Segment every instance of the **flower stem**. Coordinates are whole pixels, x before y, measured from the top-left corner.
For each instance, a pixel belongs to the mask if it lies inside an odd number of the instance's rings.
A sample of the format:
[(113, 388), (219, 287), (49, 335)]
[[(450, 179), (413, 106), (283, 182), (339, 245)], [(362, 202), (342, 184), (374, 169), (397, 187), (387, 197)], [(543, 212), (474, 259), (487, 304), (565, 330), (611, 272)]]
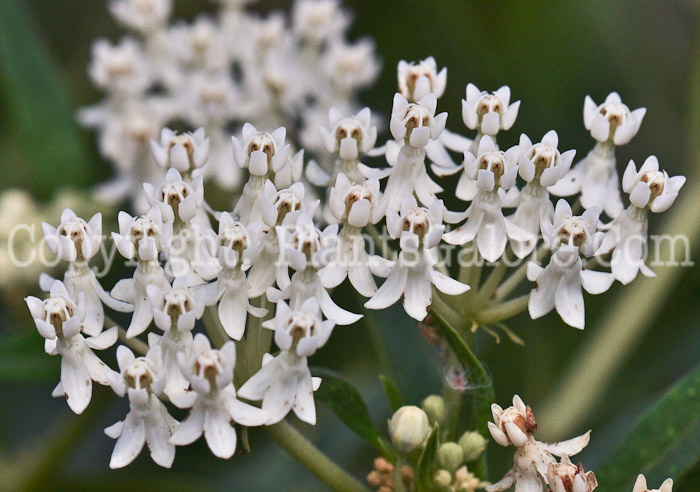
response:
[[(527, 269), (527, 265), (530, 260), (524, 260), (522, 264), (495, 290), (495, 295), (494, 299), (497, 301), (501, 301), (507, 297), (522, 281), (526, 277)], [(533, 261), (538, 263), (547, 249), (545, 245), (543, 244), (535, 251)]]
[(482, 325), (486, 325), (509, 319), (526, 310), (528, 305), (530, 295), (529, 293), (521, 296), (482, 310), (476, 314), (477, 322)]
[(292, 426), (284, 420), (277, 424), (265, 427), (268, 434), (290, 454), (313, 474), (333, 490), (339, 492), (369, 492), (369, 489), (347, 473), (317, 448)]
[(394, 471), (394, 492), (405, 492), (405, 488), (403, 482), (402, 470), (404, 465), (405, 458), (401, 456), (398, 456)]

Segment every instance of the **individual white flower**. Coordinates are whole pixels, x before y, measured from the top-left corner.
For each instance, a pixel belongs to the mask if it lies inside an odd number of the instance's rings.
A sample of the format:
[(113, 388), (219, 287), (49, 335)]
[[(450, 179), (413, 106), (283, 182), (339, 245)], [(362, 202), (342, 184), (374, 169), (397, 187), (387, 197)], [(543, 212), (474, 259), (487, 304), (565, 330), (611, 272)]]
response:
[(490, 136), (486, 135), (480, 142), (477, 157), (465, 151), (463, 167), (464, 171), (457, 186), (456, 195), (463, 200), (473, 201), (463, 214), (457, 215), (450, 220), (459, 221), (466, 217), (466, 223), (446, 234), (443, 239), (450, 244), (463, 245), (474, 240), (482, 257), (488, 261), (495, 262), (503, 255), (508, 239), (534, 242), (535, 238), (504, 217), (502, 209), (502, 194), (513, 187), (518, 171), (517, 161), (520, 150), (516, 145), (505, 152), (498, 150)]
[(584, 126), (591, 132), (591, 136), (601, 143), (610, 142), (617, 146), (626, 144), (637, 134), (647, 109), (639, 108), (631, 112), (629, 107), (623, 104), (618, 93), (612, 92), (606, 98), (604, 103), (597, 106), (590, 96), (586, 96), (584, 104)]
[(324, 53), (319, 62), (326, 76), (338, 92), (349, 95), (352, 91), (370, 85), (378, 76), (380, 69), (380, 65), (377, 59), (373, 40), (365, 38), (359, 40), (353, 44), (349, 44), (342, 41), (333, 42)]
[(503, 86), (493, 93), (479, 90), (475, 85), (470, 83), (466, 88), (466, 99), (462, 99), (462, 115), (464, 123), (469, 129), (477, 130), (478, 134), (473, 143), (471, 149), (473, 153), (478, 146), (482, 135), (488, 135), (495, 138), (500, 130), (509, 130), (513, 125), (517, 117), (520, 104), (520, 100), (510, 104), (511, 93), (509, 86)]
[(672, 492), (673, 486), (673, 480), (669, 478), (664, 481), (659, 489), (648, 489), (646, 478), (642, 474), (638, 475), (638, 476), (633, 489), (632, 492)]
[(268, 179), (275, 183), (276, 174), (289, 164), (290, 147), (285, 142), (286, 131), (282, 126), (272, 133), (258, 132), (256, 128), (247, 122), (242, 128), (242, 141), (233, 135), (232, 139), (234, 159), (240, 168), (246, 169), (250, 172), (249, 180), (245, 185), (241, 196), (233, 212), (234, 216), (245, 224), (261, 219), (261, 211), (265, 185)]
[(527, 441), (530, 435), (534, 434), (537, 429), (537, 424), (535, 420), (534, 415), (530, 407), (525, 405), (523, 401), (518, 395), (514, 395), (513, 400), (513, 405), (505, 409), (495, 403), (491, 406), (493, 422), (488, 422), (488, 428), (494, 440), (503, 447), (512, 444), (517, 447), (523, 446)]
[(300, 214), (294, 218), (293, 224), (290, 220), (285, 226), (277, 226), (277, 233), (280, 243), (280, 248), (289, 264), (295, 271), (290, 283), (280, 291), (273, 288), (267, 288), (267, 299), (275, 303), (288, 298), (290, 307), (295, 310), (300, 309), (304, 302), (311, 297), (315, 297), (325, 317), (333, 321), (338, 325), (349, 325), (360, 319), (362, 315), (352, 313), (337, 306), (321, 282), (318, 271), (328, 264), (334, 250), (338, 228), (337, 223), (326, 227), (323, 232), (316, 228), (311, 217), (306, 214)]
[(553, 253), (547, 266), (543, 268), (533, 262), (528, 263), (527, 272), (528, 279), (535, 283), (530, 295), (528, 306), (531, 318), (536, 319), (548, 313), (555, 308), (564, 322), (576, 328), (583, 329), (585, 324), (585, 313), (582, 286), (589, 294), (599, 294), (608, 290), (614, 280), (613, 274), (583, 269), (580, 254), (589, 257), (599, 248), (603, 233), (596, 233), (599, 213), (597, 207), (585, 211), (582, 216), (573, 217), (570, 205), (563, 199), (556, 204), (553, 224), (546, 223), (542, 225), (544, 234), (545, 244)]
[(536, 245), (536, 239), (540, 233), (540, 223), (551, 222), (553, 214), (553, 206), (549, 198), (548, 187), (553, 185), (568, 172), (575, 154), (575, 149), (562, 153), (557, 149), (558, 143), (558, 137), (556, 131), (552, 130), (543, 136), (541, 142), (534, 145), (525, 134), (521, 135), (519, 148), (518, 169), (519, 174), (527, 183), (521, 191), (515, 213), (508, 218), (513, 223), (531, 235), (535, 240), (523, 241), (517, 241), (511, 240), (511, 246), (517, 258), (523, 258), (532, 252)]
[(563, 455), (560, 463), (550, 463), (547, 475), (547, 481), (552, 492), (591, 492), (596, 489), (598, 484), (595, 475), (592, 471), (585, 472), (582, 463), (575, 467), (567, 455)]
[(199, 16), (191, 24), (179, 23), (169, 31), (172, 45), (177, 47), (176, 55), (184, 66), (191, 69), (207, 71), (211, 73), (225, 70), (229, 64), (228, 50), (223, 32), (214, 20), (205, 16)]
[(346, 175), (352, 183), (363, 183), (367, 177), (375, 177), (376, 170), (372, 169), (360, 162), (360, 154), (365, 154), (374, 148), (377, 136), (377, 127), (371, 123), (371, 113), (369, 108), (365, 108), (352, 117), (344, 117), (338, 109), (331, 108), (328, 115), (329, 128), (320, 125), (319, 130), (323, 146), (327, 152), (339, 155), (333, 175), (329, 176), (312, 161), (306, 169), (307, 177), (315, 184), (325, 186), (334, 184), (336, 175), (340, 172)]
[(219, 229), (212, 255), (217, 257), (222, 268), (216, 281), (201, 287), (204, 291), (204, 300), (206, 305), (214, 305), (218, 303), (218, 315), (224, 329), (229, 336), (235, 340), (240, 340), (244, 332), (248, 313), (259, 318), (267, 314), (267, 310), (252, 306), (249, 301), (248, 288), (245, 272), (257, 257), (262, 247), (262, 224), (258, 221), (247, 226), (235, 221), (229, 213), (222, 213), (219, 220)]
[(433, 94), (426, 95), (419, 103), (409, 103), (401, 94), (397, 93), (394, 98), (390, 127), (393, 136), (398, 142), (403, 142), (394, 161), (387, 150), (387, 160), (392, 166), (384, 194), (384, 203), (383, 208), (399, 209), (404, 196), (415, 193), (418, 199), (423, 205), (428, 206), (437, 200), (435, 194), (441, 192), (442, 188), (429, 177), (425, 168), (425, 145), (432, 139), (436, 139), (441, 133), (445, 125), (447, 114), (443, 113), (434, 116), (438, 98)]
[(172, 235), (172, 221), (163, 225), (159, 208), (154, 208), (146, 216), (132, 217), (124, 211), (118, 214), (119, 234), (113, 232), (112, 236), (116, 246), (121, 255), (128, 259), (136, 258), (138, 263), (132, 279), (121, 279), (110, 292), (114, 298), (134, 304), (134, 313), (126, 333), (127, 338), (132, 338), (144, 332), (148, 327), (153, 319), (153, 311), (147, 297), (147, 286), (154, 286), (164, 289), (169, 288), (169, 283), (166, 278), (165, 273), (158, 260), (159, 253), (169, 248)]
[(166, 22), (171, 12), (172, 6), (172, 0), (110, 0), (108, 5), (111, 12), (115, 19), (128, 28), (148, 34), (160, 29)]
[(277, 226), (293, 226), (296, 222), (297, 217), (302, 213), (313, 216), (320, 201), (307, 202), (305, 188), (302, 182), (297, 183), (286, 189), (277, 191), (271, 181), (266, 181), (262, 209), (262, 219), (267, 228), (264, 232), (260, 253), (255, 260), (248, 274), (249, 292), (250, 298), (257, 297), (265, 293), (267, 289), (276, 281), (279, 288), (284, 289), (289, 285), (290, 280), (288, 270), (288, 264), (284, 257), (277, 231)]
[(188, 177), (192, 171), (203, 166), (207, 161), (209, 155), (210, 145), (209, 140), (206, 136), (203, 128), (200, 128), (194, 132), (187, 132), (182, 134), (178, 134), (168, 128), (163, 128), (160, 135), (160, 141), (151, 140), (150, 146), (154, 160), (161, 168), (173, 168)]
[[(100, 213), (95, 214), (88, 223), (80, 218), (70, 209), (66, 209), (62, 212), (60, 225), (56, 228), (44, 222), (42, 226), (48, 248), (69, 264), (63, 280), (66, 288), (73, 298), (77, 299), (78, 295), (82, 292), (85, 305), (86, 316), (83, 322), (82, 330), (86, 335), (95, 336), (101, 334), (104, 324), (104, 310), (103, 303), (114, 310), (122, 312), (131, 312), (133, 307), (110, 296), (102, 287), (97, 279), (94, 271), (88, 266), (88, 260), (95, 256), (99, 250), (102, 239), (102, 218)], [(50, 290), (53, 279), (43, 275), (41, 281), (46, 291)]]
[(623, 209), (619, 186), (619, 177), (616, 169), (615, 146), (627, 144), (637, 132), (646, 111), (643, 107), (631, 112), (627, 106), (622, 103), (618, 94), (613, 91), (602, 105), (596, 106), (590, 97), (586, 98), (584, 106), (584, 124), (598, 142), (585, 158), (578, 163), (554, 186), (548, 191), (557, 196), (568, 196), (581, 192), (581, 205), (586, 209), (597, 207), (611, 218), (617, 217)]
[(274, 358), (268, 354), (264, 355), (262, 368), (245, 383), (239, 391), (239, 396), (251, 400), (262, 400), (262, 409), (269, 413), (268, 425), (280, 422), (292, 409), (299, 419), (312, 425), (316, 423), (315, 403), (312, 394), (319, 386), (322, 379), (312, 377), (307, 364), (307, 358), (326, 343), (334, 326), (333, 320), (321, 321), (318, 301), (312, 296), (297, 310), (293, 310), (283, 301), (278, 302), (275, 319), (262, 325), (275, 331), (275, 342), (282, 352)]
[(219, 350), (213, 350), (207, 337), (202, 334), (196, 334), (191, 355), (183, 353), (178, 354), (179, 365), (182, 373), (189, 381), (196, 395), (196, 399), (188, 405), (192, 409), (172, 435), (170, 442), (176, 445), (187, 445), (193, 442), (203, 434), (209, 447), (214, 455), (221, 458), (230, 458), (235, 452), (237, 440), (234, 423), (246, 426), (256, 426), (265, 424), (269, 418), (267, 412), (237, 400), (232, 380), (235, 361), (235, 342), (229, 341)]
[(105, 371), (108, 367), (93, 353), (92, 349), (103, 350), (113, 345), (117, 339), (117, 328), (113, 327), (94, 337), (84, 338), (80, 331), (85, 318), (85, 304), (81, 293), (75, 302), (61, 281), (55, 281), (51, 287), (50, 297), (43, 301), (35, 297), (30, 296), (25, 299), (40, 336), (45, 337), (45, 350), (49, 355), (61, 355), (61, 370), (60, 381), (52, 393), (54, 397), (65, 396), (68, 404), (72, 411), (78, 414), (83, 412), (91, 400), (93, 380), (104, 385), (108, 384)]
[(426, 96), (432, 93), (438, 98), (442, 96), (444, 92), (447, 80), (447, 68), (445, 67), (438, 73), (437, 68), (437, 64), (434, 57), (430, 56), (425, 59), (418, 62), (407, 62), (404, 60), (399, 61), (397, 69), (399, 91), (409, 102), (418, 102)]
[(159, 209), (163, 222), (170, 222), (175, 221), (175, 225), (192, 221), (203, 206), (204, 190), (201, 176), (196, 178), (190, 183), (184, 181), (179, 171), (172, 166), (168, 171), (165, 180), (157, 187), (149, 183), (144, 183), (143, 187), (150, 205)]
[(110, 385), (117, 395), (121, 397), (128, 394), (130, 410), (125, 418), (105, 429), (105, 434), (117, 441), (110, 460), (110, 468), (115, 469), (125, 467), (137, 457), (146, 443), (153, 461), (162, 467), (170, 468), (175, 458), (175, 446), (168, 441), (179, 424), (169, 413), (162, 401), (158, 397), (162, 394), (166, 380), (166, 376), (162, 367), (161, 352), (159, 347), (151, 348), (145, 357), (136, 358), (131, 350), (122, 345), (117, 348), (117, 357), (119, 372), (111, 371), (106, 374)]
[(387, 278), (371, 299), (365, 303), (365, 307), (372, 309), (384, 309), (395, 303), (403, 296), (404, 300), (403, 305), (408, 315), (421, 322), (428, 313), (432, 300), (432, 286), (446, 295), (458, 295), (467, 291), (470, 287), (447, 276), (437, 270), (438, 254), (437, 248), (443, 236), (444, 228), (442, 222), (444, 206), (441, 200), (434, 202), (429, 208), (419, 207), (413, 195), (405, 195), (399, 214), (391, 208), (387, 212), (387, 227), (391, 238), (400, 239), (401, 251), (397, 260), (389, 264), (387, 271), (380, 275)]
[(192, 348), (192, 333), (196, 320), (202, 317), (204, 309), (204, 301), (202, 292), (188, 287), (187, 280), (183, 277), (176, 277), (172, 286), (168, 286), (166, 290), (154, 285), (147, 286), (147, 295), (153, 311), (153, 315), (156, 326), (164, 332), (162, 336), (150, 333), (148, 339), (150, 347), (160, 347), (167, 381), (165, 385), (164, 392), (174, 405), (181, 407), (187, 406), (193, 396), (186, 393), (189, 383), (180, 370), (178, 364), (178, 354), (190, 355)]
[(140, 45), (135, 39), (126, 37), (117, 45), (111, 45), (107, 40), (101, 39), (94, 43), (92, 49), (92, 60), (88, 70), (91, 78), (97, 86), (115, 94), (134, 94), (144, 92), (152, 83), (152, 74)]
[(313, 46), (319, 45), (325, 41), (337, 38), (343, 35), (350, 21), (350, 16), (341, 8), (338, 0), (295, 0), (291, 13), (292, 31), (304, 41)]
[(335, 185), (330, 191), (329, 200), (329, 210), (336, 220), (341, 220), (343, 225), (336, 242), (335, 250), (329, 264), (318, 273), (325, 288), (336, 287), (348, 277), (354, 288), (363, 296), (370, 297), (376, 292), (377, 288), (373, 278), (370, 266), (371, 261), (365, 249), (365, 240), (362, 234), (362, 228), (370, 223), (375, 224), (383, 217), (379, 207), (380, 198), (379, 183), (376, 179), (371, 179), (362, 184), (352, 184), (344, 174), (340, 173), (337, 177)]
[(685, 181), (685, 176), (669, 177), (665, 171), (660, 171), (656, 156), (649, 156), (638, 172), (633, 161), (629, 163), (623, 176), (622, 188), (630, 197), (630, 206), (614, 219), (610, 225), (596, 254), (605, 254), (612, 251), (611, 269), (613, 276), (623, 284), (627, 284), (634, 280), (640, 270), (646, 276), (656, 276), (647, 266), (644, 261), (647, 239), (649, 211), (657, 213), (665, 211), (672, 205)]
[[(541, 492), (545, 485), (553, 486), (548, 480), (548, 474), (552, 465), (557, 466), (555, 456), (564, 457), (563, 462), (567, 462), (569, 457), (577, 454), (588, 445), (590, 438), (590, 431), (582, 435), (566, 441), (555, 443), (544, 443), (535, 439), (533, 435), (537, 427), (532, 412), (516, 394), (513, 399), (514, 405), (504, 410), (496, 404), (491, 405), (495, 424), (489, 421), (489, 429), (495, 441), (502, 446), (514, 445), (516, 449), (511, 470), (497, 483), (485, 487), (487, 492), (501, 492), (509, 489), (515, 485), (515, 490), (522, 492)], [(579, 492), (576, 488), (571, 491), (563, 489), (567, 492)], [(560, 492), (557, 488), (552, 492)]]

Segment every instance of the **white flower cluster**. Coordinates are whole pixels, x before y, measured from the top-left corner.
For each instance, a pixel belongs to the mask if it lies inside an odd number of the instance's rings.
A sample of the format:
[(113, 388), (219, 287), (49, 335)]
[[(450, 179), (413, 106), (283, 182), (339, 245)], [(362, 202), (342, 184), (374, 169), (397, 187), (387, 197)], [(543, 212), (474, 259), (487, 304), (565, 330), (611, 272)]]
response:
[[(89, 73), (94, 85), (104, 92), (103, 102), (80, 111), (80, 123), (97, 131), (100, 153), (113, 164), (116, 177), (98, 189), (101, 198), (118, 203), (129, 197), (138, 213), (149, 210), (139, 190), (142, 182), (160, 181), (166, 168), (173, 167), (182, 173), (202, 173), (222, 188), (232, 190), (243, 184), (230, 158), (230, 127), (248, 122), (265, 127), (286, 126), (295, 130), (296, 143), (311, 151), (321, 149), (322, 142), (317, 129), (333, 106), (346, 113), (356, 110), (355, 93), (375, 81), (380, 67), (372, 40), (362, 39), (352, 42), (345, 40), (351, 17), (336, 0), (296, 0), (288, 16), (277, 10), (263, 17), (246, 9), (247, 1), (221, 1), (217, 11), (211, 15), (202, 15), (189, 22), (170, 19), (173, 0), (110, 0), (109, 7), (116, 21), (130, 32), (115, 44), (101, 38), (94, 43)], [(178, 135), (160, 129), (176, 121), (200, 130)]]
[[(171, 466), (176, 445), (187, 445), (203, 435), (215, 456), (230, 458), (236, 450), (236, 426), (272, 425), (292, 411), (310, 425), (317, 421), (313, 394), (322, 381), (312, 376), (306, 360), (327, 342), (335, 326), (350, 325), (363, 317), (338, 306), (330, 295), (346, 278), (371, 309), (384, 309), (402, 299), (406, 313), (419, 322), (426, 318), (436, 295), (463, 295), (471, 286), (449, 275), (442, 243), (474, 248), (489, 262), (503, 261), (508, 245), (521, 260), (534, 251), (541, 236), (552, 255), (544, 268), (530, 262), (526, 274), (535, 283), (528, 300), (533, 320), (555, 308), (568, 325), (584, 328), (582, 288), (595, 295), (608, 289), (615, 278), (626, 284), (646, 268), (641, 260), (648, 211), (662, 212), (672, 204), (685, 178), (667, 176), (651, 156), (638, 172), (631, 162), (621, 183), (631, 202), (626, 211), (609, 204), (618, 199), (613, 149), (635, 135), (644, 111), (630, 112), (614, 94), (597, 109), (586, 99), (585, 123), (598, 143), (590, 155), (572, 168), (574, 151), (560, 152), (554, 130), (535, 145), (523, 134), (519, 146), (500, 151), (496, 134), (513, 126), (520, 102), (511, 104), (507, 86), (490, 95), (468, 84), (462, 114), (466, 127), (478, 132), (473, 140), (445, 130), (447, 113), (435, 113), (446, 82), (446, 70), (438, 72), (435, 59), (399, 64), (399, 92), (394, 97), (389, 127), (393, 138), (377, 150), (377, 130), (368, 107), (354, 113), (349, 94), (372, 79), (377, 68), (369, 46), (349, 46), (341, 39), (348, 19), (334, 0), (300, 0), (294, 4), (290, 29), (277, 14), (262, 21), (241, 10), (242, 1), (223, 2), (219, 17), (166, 28), (170, 1), (113, 0), (114, 16), (141, 36), (140, 42), (129, 38), (114, 47), (103, 41), (96, 44), (91, 76), (109, 94), (105, 103), (85, 114), (100, 130), (102, 151), (117, 160), (121, 179), (143, 182), (144, 215), (118, 214), (119, 231), (111, 234), (119, 253), (136, 265), (132, 278), (122, 279), (107, 293), (88, 264), (103, 241), (101, 215), (85, 221), (66, 209), (57, 228), (43, 224), (48, 247), (69, 265), (62, 281), (41, 277), (48, 299), (26, 298), (47, 352), (62, 356), (60, 382), (52, 395), (65, 397), (72, 410), (81, 414), (91, 399), (92, 381), (111, 386), (117, 395), (129, 397), (130, 414), (105, 432), (117, 440), (110, 466), (120, 467), (132, 462), (146, 443), (156, 464)], [(501, 445), (515, 444), (525, 464), (490, 490), (504, 490), (515, 481), (537, 484), (546, 476), (570, 472), (568, 457), (586, 445), (589, 436), (551, 446), (533, 440), (534, 419), (519, 399), (512, 409), (494, 408), (493, 436)], [(133, 348), (146, 345), (133, 339), (147, 333), (147, 349), (138, 357), (125, 346), (117, 348), (119, 372), (111, 370), (93, 353), (116, 344), (119, 328), (105, 317), (104, 307), (133, 315), (121, 338)], [(205, 176), (224, 188), (236, 183), (234, 167), (248, 176), (229, 211), (216, 212), (205, 202)], [(444, 190), (427, 171), (439, 176), (460, 173), (455, 195), (471, 204), (461, 213), (447, 211), (439, 195)], [(319, 161), (305, 165), (304, 150), (293, 151), (284, 126), (272, 131), (280, 117), (303, 121), (301, 140), (319, 155)], [(190, 134), (161, 129), (159, 141), (150, 141), (154, 129), (176, 116), (199, 128)], [(548, 195), (580, 192), (586, 212), (577, 217), (564, 199), (553, 206)], [(387, 249), (377, 256), (366, 239), (382, 221), (388, 232)], [(612, 273), (592, 270), (581, 259), (612, 251)], [(145, 172), (145, 151), (167, 172), (162, 181)], [(228, 146), (227, 124), (242, 117), (256, 122), (244, 124)], [(388, 168), (369, 167), (360, 161), (366, 155), (385, 155)], [(172, 418), (163, 401), (191, 411), (181, 423)], [(328, 189), (322, 200), (315, 200), (303, 177)], [(598, 221), (602, 209), (614, 220), (603, 228)], [(139, 114), (139, 133), (132, 127), (131, 110)], [(453, 151), (464, 153), (461, 165), (451, 160)], [(633, 236), (632, 254), (622, 251)], [(445, 223), (463, 223), (447, 233)], [(274, 331), (275, 351), (265, 330)], [(238, 400), (261, 401), (260, 408)], [(243, 69), (234, 80), (232, 66)], [(503, 208), (516, 209), (507, 217)], [(526, 184), (519, 190), (518, 175)]]

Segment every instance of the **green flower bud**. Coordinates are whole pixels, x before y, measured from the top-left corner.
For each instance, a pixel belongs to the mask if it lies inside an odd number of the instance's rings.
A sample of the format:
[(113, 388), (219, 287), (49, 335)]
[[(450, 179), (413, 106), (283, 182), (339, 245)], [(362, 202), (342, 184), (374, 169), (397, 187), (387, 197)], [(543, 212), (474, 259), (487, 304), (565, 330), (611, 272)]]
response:
[(431, 428), (426, 413), (421, 409), (415, 406), (403, 406), (395, 412), (389, 423), (389, 435), (397, 451), (402, 455), (406, 455), (420, 446), (429, 435)]
[(459, 444), (452, 442), (448, 442), (443, 444), (439, 447), (437, 455), (439, 463), (448, 470), (453, 472), (458, 469), (463, 462), (463, 453), (462, 448)]
[(449, 471), (443, 469), (439, 469), (435, 474), (433, 479), (434, 483), (437, 487), (449, 487), (452, 483), (452, 476)]
[(421, 406), (426, 413), (431, 424), (435, 422), (441, 425), (443, 424), (445, 415), (445, 403), (443, 398), (438, 395), (430, 395), (424, 399)]
[(479, 433), (474, 431), (468, 431), (463, 434), (458, 441), (460, 446), (462, 447), (464, 461), (468, 463), (477, 460), (485, 450), (488, 441)]

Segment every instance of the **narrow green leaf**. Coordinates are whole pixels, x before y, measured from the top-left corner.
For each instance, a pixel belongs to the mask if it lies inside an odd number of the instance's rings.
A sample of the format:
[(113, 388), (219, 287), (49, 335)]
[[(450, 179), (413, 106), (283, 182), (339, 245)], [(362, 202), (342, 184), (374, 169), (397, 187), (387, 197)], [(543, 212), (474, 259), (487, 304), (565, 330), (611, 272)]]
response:
[(7, 333), (0, 337), (0, 381), (16, 383), (34, 383), (57, 382), (59, 378), (59, 358), (50, 356), (43, 351), (44, 342), (41, 336), (35, 331), (28, 328), (19, 331)]
[(393, 462), (396, 456), (392, 446), (374, 424), (367, 408), (359, 393), (350, 383), (331, 371), (323, 369), (315, 369), (314, 374), (322, 376), (322, 382), (319, 388), (315, 393), (315, 398), (324, 404), (351, 430), (374, 446), (388, 459)]
[(666, 478), (678, 479), (700, 462), (700, 365), (694, 371), (675, 385), (643, 414), (630, 430), (620, 446), (596, 473), (602, 492), (624, 490), (631, 490), (638, 473), (644, 473), (651, 484), (659, 484)]
[(420, 487), (419, 491), (426, 491), (431, 490), (432, 478), (432, 470), (436, 457), (439, 441), (439, 427), (436, 422), (426, 442), (422, 453), (418, 461), (417, 468), (417, 482)]
[(403, 401), (400, 393), (397, 387), (391, 379), (383, 375), (379, 375), (382, 384), (391, 408), (394, 413), (403, 405)]

